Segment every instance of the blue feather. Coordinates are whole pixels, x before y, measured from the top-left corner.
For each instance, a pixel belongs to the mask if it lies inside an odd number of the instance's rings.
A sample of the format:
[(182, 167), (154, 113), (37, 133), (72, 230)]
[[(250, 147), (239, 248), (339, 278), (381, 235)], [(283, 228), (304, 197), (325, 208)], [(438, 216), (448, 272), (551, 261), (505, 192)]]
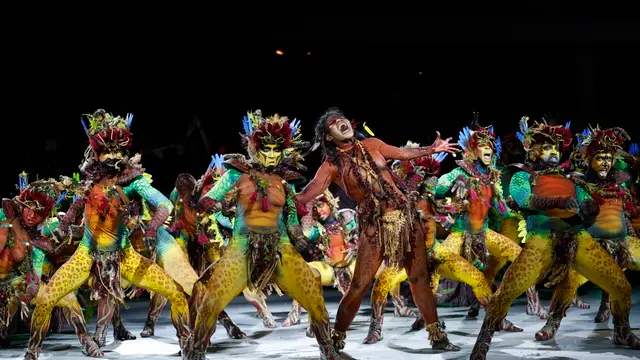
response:
[(500, 158), (500, 156), (502, 148), (501, 138), (499, 136), (496, 140), (495, 145), (495, 153), (498, 158)]
[(571, 121), (568, 121), (564, 126), (565, 129), (570, 129), (571, 123)]
[(522, 118), (519, 123), (520, 131), (523, 135), (527, 133), (528, 131), (528, 127), (527, 120), (523, 118)]
[(132, 113), (128, 113), (126, 117), (126, 127), (129, 128), (131, 127), (132, 119), (133, 119), (133, 115)]
[(525, 142), (525, 137), (523, 133), (519, 132), (517, 132), (516, 134), (517, 138), (521, 141), (520, 142), (524, 144)]
[(214, 165), (216, 160), (215, 157), (215, 155), (212, 155), (212, 158), (209, 165), (208, 164), (207, 171), (205, 172), (209, 172)]
[(298, 130), (300, 124), (300, 120), (295, 119), (290, 122), (290, 127), (292, 131), (292, 136), (295, 136)]
[(441, 153), (434, 154), (432, 155), (433, 159), (439, 163), (441, 163), (448, 155), (449, 154), (445, 152), (441, 152)]
[(68, 191), (63, 191), (62, 193), (56, 201), (55, 205), (56, 207), (66, 198), (67, 192)]
[(629, 154), (631, 154), (633, 156), (638, 156), (640, 153), (640, 148), (637, 143), (631, 143), (629, 149)]
[(493, 125), (490, 125), (488, 128), (488, 129), (490, 133), (494, 133)]
[(74, 202), (78, 200), (79, 199), (79, 195), (75, 194), (74, 194), (72, 198), (73, 203)]
[(248, 116), (244, 116), (243, 119), (243, 123), (244, 131), (246, 135), (250, 135), (252, 131), (252, 126), (251, 121)]
[(224, 170), (224, 156), (219, 154), (216, 154), (214, 159), (215, 163), (215, 166), (220, 170)]
[(81, 116), (81, 123), (85, 132), (88, 137), (89, 135), (89, 131), (85, 123), (83, 118)]

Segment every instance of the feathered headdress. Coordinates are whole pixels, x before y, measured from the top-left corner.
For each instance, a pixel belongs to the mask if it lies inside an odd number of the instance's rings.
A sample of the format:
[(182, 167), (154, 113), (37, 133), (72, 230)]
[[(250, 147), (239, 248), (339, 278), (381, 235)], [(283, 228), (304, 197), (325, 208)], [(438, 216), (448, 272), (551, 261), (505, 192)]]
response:
[(494, 150), (494, 154), (499, 158), (502, 145), (500, 138), (496, 138), (494, 131), (493, 126), (483, 127), (479, 125), (478, 117), (478, 113), (474, 111), (474, 118), (471, 125), (464, 128), (459, 133), (458, 143), (464, 152), (464, 156), (467, 157), (474, 156), (474, 151), (479, 145), (484, 144), (491, 146)]
[(89, 139), (90, 145), (95, 152), (116, 151), (124, 151), (129, 150), (132, 144), (132, 135), (129, 129), (132, 123), (133, 115), (129, 114), (124, 118), (117, 116), (115, 117), (101, 108), (92, 114), (85, 114), (89, 123), (88, 128), (83, 117), (81, 123)]
[(581, 133), (577, 134), (578, 145), (574, 151), (571, 158), (578, 165), (588, 166), (589, 159), (594, 155), (598, 153), (609, 153), (615, 156), (618, 152), (623, 150), (623, 144), (631, 139), (624, 129), (618, 127), (602, 130), (598, 124), (595, 128), (591, 127), (587, 128)]
[(302, 140), (302, 135), (300, 129), (300, 120), (295, 119), (290, 121), (287, 117), (282, 117), (276, 114), (267, 118), (263, 117), (260, 110), (248, 113), (243, 119), (244, 134), (243, 138), (247, 143), (248, 154), (255, 162), (257, 150), (264, 144), (277, 145), (281, 146), (283, 153), (283, 160), (289, 160), (293, 166), (302, 167), (301, 162), (304, 159), (298, 150), (308, 147), (309, 143)]
[(54, 209), (66, 198), (66, 191), (61, 192), (60, 190), (64, 186), (53, 179), (44, 180), (40, 180), (30, 183), (29, 182), (27, 173), (24, 172), (19, 175), (19, 183), (18, 185), (20, 192), (16, 200), (21, 204), (44, 216), (50, 215)]
[(533, 126), (528, 126), (528, 117), (525, 116), (520, 119), (519, 125), (520, 131), (516, 133), (516, 135), (523, 145), (527, 153), (535, 145), (547, 142), (556, 145), (561, 152), (564, 152), (568, 150), (571, 144), (572, 138), (572, 133), (570, 129), (571, 121), (567, 122), (564, 126), (556, 126), (548, 125), (544, 117), (542, 123), (534, 122)]

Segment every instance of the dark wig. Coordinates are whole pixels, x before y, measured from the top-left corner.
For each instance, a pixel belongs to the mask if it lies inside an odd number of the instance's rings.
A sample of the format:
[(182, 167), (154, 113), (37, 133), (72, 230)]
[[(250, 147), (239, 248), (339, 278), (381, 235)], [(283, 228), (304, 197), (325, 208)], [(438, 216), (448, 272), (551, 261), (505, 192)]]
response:
[(326, 110), (322, 116), (320, 116), (315, 125), (315, 137), (314, 141), (315, 145), (314, 147), (319, 145), (321, 147), (322, 153), (326, 160), (335, 165), (338, 165), (336, 145), (326, 139), (328, 133), (327, 122), (330, 118), (335, 116), (344, 117), (343, 113), (338, 107), (333, 107)]

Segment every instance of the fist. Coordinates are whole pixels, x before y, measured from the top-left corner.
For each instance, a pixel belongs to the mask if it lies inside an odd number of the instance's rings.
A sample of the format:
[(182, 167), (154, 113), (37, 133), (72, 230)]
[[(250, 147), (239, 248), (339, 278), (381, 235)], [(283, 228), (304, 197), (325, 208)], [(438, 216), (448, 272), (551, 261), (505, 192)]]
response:
[(571, 210), (578, 209), (578, 204), (577, 200), (573, 197), (567, 197), (569, 198), (565, 198), (564, 205), (565, 206), (561, 206), (566, 210)]
[(584, 200), (580, 205), (579, 209), (582, 216), (584, 220), (591, 220), (597, 216), (599, 214), (600, 210), (599, 204), (595, 201), (593, 200)]
[(152, 229), (146, 228), (143, 237), (143, 246), (149, 250), (153, 250), (155, 248), (155, 244), (157, 237), (157, 231), (154, 229)]
[(68, 235), (69, 234), (65, 231), (59, 226), (53, 230), (53, 234), (54, 236), (59, 242), (64, 240), (67, 239)]

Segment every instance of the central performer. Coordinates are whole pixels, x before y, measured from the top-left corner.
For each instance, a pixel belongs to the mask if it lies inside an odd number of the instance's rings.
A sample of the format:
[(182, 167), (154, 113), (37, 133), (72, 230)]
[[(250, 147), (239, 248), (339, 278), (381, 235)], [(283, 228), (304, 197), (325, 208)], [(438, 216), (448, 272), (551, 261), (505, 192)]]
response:
[(333, 108), (326, 111), (317, 122), (315, 130), (316, 146), (321, 146), (324, 154), (324, 161), (311, 182), (297, 195), (298, 209), (304, 209), (304, 205), (324, 192), (331, 183), (336, 183), (351, 198), (358, 203), (359, 245), (352, 283), (340, 303), (334, 328), (331, 335), (336, 349), (341, 350), (345, 347), (346, 331), (356, 315), (365, 294), (383, 260), (389, 266), (406, 269), (409, 279), (414, 300), (426, 323), (433, 349), (456, 351), (460, 348), (451, 344), (437, 315), (435, 300), (429, 284), (430, 275), (427, 265), (427, 250), (425, 244), (425, 230), (414, 203), (407, 198), (408, 192), (400, 180), (394, 177), (387, 166), (387, 160), (407, 160), (426, 156), (440, 152), (456, 153), (458, 145), (450, 143), (451, 138), (440, 140), (440, 134), (431, 146), (415, 148), (397, 148), (373, 137), (362, 140), (356, 138), (352, 124), (339, 109)]

